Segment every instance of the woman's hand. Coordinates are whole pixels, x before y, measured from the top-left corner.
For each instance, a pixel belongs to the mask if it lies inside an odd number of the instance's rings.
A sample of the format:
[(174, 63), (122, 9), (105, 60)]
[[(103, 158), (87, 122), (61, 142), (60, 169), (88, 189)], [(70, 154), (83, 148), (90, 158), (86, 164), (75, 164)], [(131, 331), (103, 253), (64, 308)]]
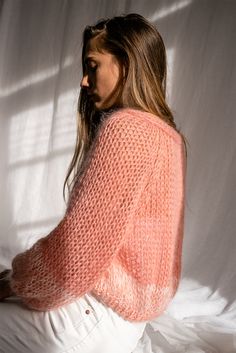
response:
[(4, 299), (13, 295), (14, 295), (10, 287), (10, 280), (11, 270), (4, 270), (4, 271), (0, 273), (0, 301), (4, 300)]

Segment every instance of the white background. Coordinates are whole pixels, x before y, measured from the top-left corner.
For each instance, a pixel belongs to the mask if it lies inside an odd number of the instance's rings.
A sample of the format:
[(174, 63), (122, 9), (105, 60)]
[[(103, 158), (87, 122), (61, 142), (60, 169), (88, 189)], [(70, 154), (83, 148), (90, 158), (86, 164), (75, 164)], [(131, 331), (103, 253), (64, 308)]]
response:
[(157, 26), (165, 41), (168, 58), (168, 101), (173, 111), (177, 125), (188, 140), (188, 156), (182, 280), (177, 294), (167, 311), (147, 328), (142, 342), (145, 347), (139, 352), (185, 352), (189, 353), (208, 352), (236, 352), (236, 257), (235, 253), (236, 243), (235, 229), (236, 225), (235, 199), (236, 189), (235, 157), (236, 145), (236, 116), (235, 112), (236, 88), (236, 0), (157, 0), (153, 1), (129, 0), (81, 0), (0, 0), (0, 227), (0, 264), (8, 267), (16, 254), (32, 245), (38, 238), (44, 236), (57, 225), (64, 213), (65, 205), (62, 196), (62, 188), (68, 165), (73, 153), (75, 138), (77, 100), (81, 75), (81, 33), (86, 24), (95, 24), (97, 19), (122, 13), (137, 12), (145, 16)]

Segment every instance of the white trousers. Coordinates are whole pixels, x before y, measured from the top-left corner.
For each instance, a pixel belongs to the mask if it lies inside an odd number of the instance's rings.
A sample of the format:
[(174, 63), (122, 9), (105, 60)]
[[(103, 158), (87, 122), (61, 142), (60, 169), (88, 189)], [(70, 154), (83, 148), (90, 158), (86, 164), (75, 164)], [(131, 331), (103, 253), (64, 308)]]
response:
[(46, 312), (40, 312), (28, 309), (22, 304), (18, 298), (10, 298), (4, 302), (0, 302), (0, 353), (131, 353), (135, 348), (144, 331), (147, 322), (131, 322), (124, 319), (111, 309), (100, 302), (90, 294), (86, 294), (74, 302), (58, 309)]

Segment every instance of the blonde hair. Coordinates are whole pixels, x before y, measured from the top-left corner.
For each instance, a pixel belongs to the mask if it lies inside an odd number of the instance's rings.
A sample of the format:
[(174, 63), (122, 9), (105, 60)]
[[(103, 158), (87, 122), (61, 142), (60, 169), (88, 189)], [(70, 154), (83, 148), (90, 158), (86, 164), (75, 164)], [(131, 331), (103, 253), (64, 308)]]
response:
[[(95, 45), (98, 52), (108, 52), (114, 55), (118, 60), (124, 69), (125, 75), (120, 86), (122, 107), (126, 107), (135, 108), (152, 113), (162, 119), (171, 126), (182, 136), (185, 147), (185, 153), (187, 158), (186, 138), (177, 128), (171, 111), (166, 102), (166, 81), (167, 73), (166, 52), (163, 40), (157, 29), (141, 15), (132, 13), (127, 15), (117, 16), (110, 19), (103, 19), (99, 21), (93, 26), (87, 26), (83, 33), (82, 63), (83, 71), (85, 73), (85, 53), (87, 44), (92, 38), (96, 38)], [(75, 179), (79, 172), (83, 161), (95, 136), (96, 130), (101, 120), (102, 112), (97, 112), (89, 99), (85, 90), (81, 89), (78, 104), (78, 125), (75, 151), (64, 183), (63, 193), (65, 198), (65, 188), (67, 184), (70, 193)], [(72, 180), (69, 184), (69, 178), (74, 170), (74, 175)]]

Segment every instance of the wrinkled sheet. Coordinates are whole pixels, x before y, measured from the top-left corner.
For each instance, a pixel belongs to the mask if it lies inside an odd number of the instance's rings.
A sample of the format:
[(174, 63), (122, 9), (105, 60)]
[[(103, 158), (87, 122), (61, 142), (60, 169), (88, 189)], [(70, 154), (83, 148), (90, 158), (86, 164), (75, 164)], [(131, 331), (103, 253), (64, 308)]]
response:
[(147, 326), (143, 336), (135, 352), (136, 353), (175, 353), (179, 352), (194, 353), (200, 353), (204, 352), (211, 353), (236, 353), (236, 323), (235, 306), (228, 310), (224, 309), (219, 315), (219, 309), (226, 305), (226, 301), (222, 298), (216, 295), (208, 300), (204, 299), (210, 294), (207, 288), (201, 288), (189, 290), (182, 285), (182, 289), (178, 293), (167, 311), (157, 319), (150, 322)]

